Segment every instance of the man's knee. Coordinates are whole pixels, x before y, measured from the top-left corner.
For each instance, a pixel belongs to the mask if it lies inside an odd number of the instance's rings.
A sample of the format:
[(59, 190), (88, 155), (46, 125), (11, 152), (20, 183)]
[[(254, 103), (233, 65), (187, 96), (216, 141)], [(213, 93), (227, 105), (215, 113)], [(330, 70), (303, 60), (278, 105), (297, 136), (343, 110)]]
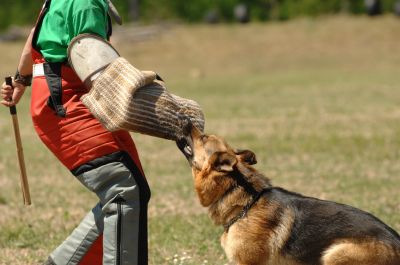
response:
[(89, 171), (82, 174), (78, 178), (87, 188), (96, 193), (100, 200), (102, 205), (104, 206), (117, 200), (121, 200), (126, 203), (130, 203), (139, 200), (139, 188), (132, 172), (121, 162), (112, 162)]

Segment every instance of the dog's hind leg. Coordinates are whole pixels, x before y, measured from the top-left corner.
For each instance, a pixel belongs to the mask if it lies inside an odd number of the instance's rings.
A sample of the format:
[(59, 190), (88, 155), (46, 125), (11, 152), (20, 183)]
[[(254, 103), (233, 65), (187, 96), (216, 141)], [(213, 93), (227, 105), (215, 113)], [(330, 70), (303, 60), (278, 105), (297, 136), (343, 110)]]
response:
[(344, 242), (335, 243), (325, 251), (322, 257), (322, 264), (325, 265), (400, 265), (400, 258), (397, 252), (393, 248), (378, 242), (366, 242), (362, 243), (347, 241), (342, 241)]

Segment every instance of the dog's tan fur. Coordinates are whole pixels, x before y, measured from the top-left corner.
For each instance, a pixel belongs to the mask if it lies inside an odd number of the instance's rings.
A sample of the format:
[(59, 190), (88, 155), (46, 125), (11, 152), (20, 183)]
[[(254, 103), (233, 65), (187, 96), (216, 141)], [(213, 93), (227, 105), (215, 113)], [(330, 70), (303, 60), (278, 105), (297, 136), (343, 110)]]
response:
[[(303, 265), (307, 264), (326, 265), (400, 265), (400, 241), (397, 241), (396, 232), (387, 232), (389, 236), (395, 234), (388, 242), (382, 242), (376, 238), (368, 236), (364, 237), (340, 236), (340, 227), (337, 228), (338, 234), (333, 236), (332, 242), (328, 244), (318, 253), (301, 254), (302, 250), (288, 250), (289, 243), (296, 247), (294, 223), (300, 221), (307, 226), (307, 221), (302, 220), (296, 207), (297, 214), (291, 205), (285, 205), (284, 200), (270, 199), (271, 195), (261, 196), (261, 197), (249, 210), (244, 218), (239, 219), (226, 229), (221, 238), (221, 243), (230, 261), (238, 265)], [(235, 171), (239, 172), (254, 189), (258, 191), (271, 186), (269, 180), (256, 171), (251, 165), (256, 163), (255, 155), (250, 151), (236, 151), (232, 148), (221, 138), (211, 135), (205, 135), (195, 128), (191, 128), (190, 136), (192, 141), (193, 154), (190, 159), (195, 189), (201, 204), (209, 209), (209, 215), (216, 225), (225, 225), (235, 218), (253, 198), (242, 187), (238, 187), (235, 178), (231, 176)], [(277, 190), (282, 198), (286, 195), (301, 199), (310, 199), (288, 191)], [(337, 204), (329, 205), (328, 210), (335, 209), (343, 206)], [(351, 209), (355, 215), (363, 217), (363, 213)], [(385, 230), (384, 225), (377, 221), (376, 225), (381, 229)], [(329, 238), (320, 238), (321, 244)], [(313, 263), (305, 261), (308, 257)], [(374, 224), (374, 219), (367, 219)], [(316, 203), (323, 202), (315, 199)], [(331, 228), (335, 232), (335, 227)]]

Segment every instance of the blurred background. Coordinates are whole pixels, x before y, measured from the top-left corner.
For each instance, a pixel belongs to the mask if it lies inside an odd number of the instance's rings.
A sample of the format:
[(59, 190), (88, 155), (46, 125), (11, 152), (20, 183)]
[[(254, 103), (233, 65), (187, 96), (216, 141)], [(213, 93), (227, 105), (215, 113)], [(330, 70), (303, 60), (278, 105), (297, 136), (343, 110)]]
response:
[[(275, 185), (310, 196), (346, 203), (372, 213), (400, 232), (400, 17), (400, 0), (247, 0), (113, 0), (125, 20), (123, 27), (115, 25), (112, 43), (121, 55), (139, 69), (156, 71), (161, 75), (171, 93), (195, 100), (203, 107), (206, 120), (206, 132), (222, 136), (235, 148), (254, 150), (257, 156), (256, 168), (270, 178)], [(55, 247), (62, 242), (97, 201), (95, 196), (83, 188), (40, 142), (32, 126), (29, 112), (30, 88), (17, 106), (33, 205), (24, 208), (19, 187), (19, 173), (11, 120), (8, 109), (0, 107), (0, 265), (39, 265)], [(223, 265), (228, 263), (218, 241), (223, 228), (214, 226), (195, 195), (190, 169), (173, 142), (132, 133), (153, 193), (149, 208), (150, 264)], [(0, 72), (4, 76), (14, 74), (25, 39), (36, 18), (43, 0), (0, 0)]]
[[(400, 1), (396, 0), (328, 0), (324, 1), (316, 0), (212, 0), (197, 0), (193, 1), (175, 0), (112, 0), (114, 4), (120, 12), (125, 21), (135, 22), (139, 21), (148, 23), (169, 20), (194, 23), (203, 22), (215, 23), (220, 22), (241, 22), (245, 23), (251, 21), (282, 21), (305, 16), (314, 17), (329, 14), (354, 14), (358, 15), (363, 14), (375, 15), (393, 13), (400, 15)], [(17, 25), (21, 26), (34, 23), (43, 1), (39, 0), (1, 0), (2, 7), (0, 11), (0, 30), (5, 30), (11, 26)]]

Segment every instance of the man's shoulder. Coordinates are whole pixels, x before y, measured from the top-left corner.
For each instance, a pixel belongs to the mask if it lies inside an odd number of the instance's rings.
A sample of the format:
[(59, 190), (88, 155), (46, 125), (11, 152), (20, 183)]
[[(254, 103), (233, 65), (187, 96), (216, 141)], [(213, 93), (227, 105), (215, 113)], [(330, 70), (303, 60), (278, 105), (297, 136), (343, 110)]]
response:
[(107, 1), (105, 0), (69, 0), (68, 2), (71, 8), (73, 8), (74, 11), (83, 10), (90, 8), (100, 8), (106, 10), (108, 6)]

